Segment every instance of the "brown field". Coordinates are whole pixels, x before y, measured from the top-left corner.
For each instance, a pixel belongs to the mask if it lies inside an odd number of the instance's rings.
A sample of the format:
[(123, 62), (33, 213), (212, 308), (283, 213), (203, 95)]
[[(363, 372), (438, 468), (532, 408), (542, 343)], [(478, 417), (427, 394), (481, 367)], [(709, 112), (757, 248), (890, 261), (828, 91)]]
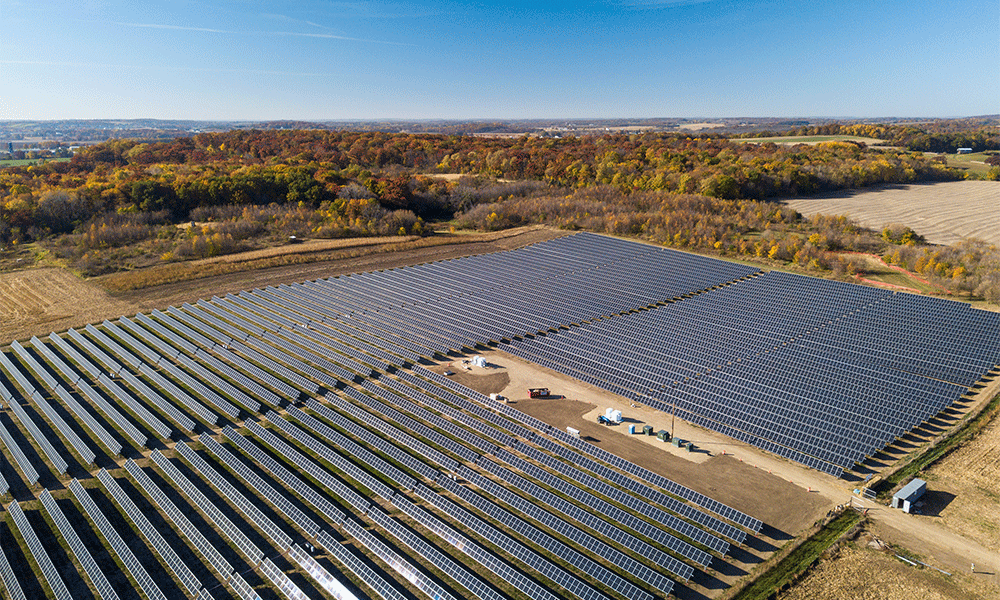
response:
[(708, 122), (700, 122), (698, 123), (686, 123), (679, 125), (677, 129), (691, 131), (700, 131), (706, 129), (712, 129), (725, 127), (725, 124)]
[(44, 335), (51, 331), (59, 331), (137, 311), (137, 307), (129, 301), (116, 299), (98, 286), (80, 279), (65, 270), (57, 268), (39, 268), (0, 274), (0, 339), (8, 340), (29, 338), (33, 335)]
[(851, 216), (864, 226), (880, 230), (889, 223), (898, 223), (911, 227), (931, 243), (949, 245), (966, 238), (976, 238), (1000, 245), (1000, 182), (988, 181), (958, 181), (926, 184), (898, 185), (853, 192), (838, 192), (825, 195), (785, 200), (785, 203), (807, 216), (818, 214), (843, 214)]
[(932, 518), (946, 527), (995, 551), (1000, 551), (1000, 418), (994, 417), (991, 423), (972, 439), (947, 456), (927, 471), (925, 475), (929, 486), (941, 499), (941, 506), (934, 509)]
[(834, 600), (862, 598), (866, 600), (964, 600), (970, 598), (988, 598), (989, 587), (984, 588), (982, 580), (991, 577), (986, 575), (978, 576), (967, 573), (955, 573), (950, 577), (932, 569), (913, 567), (895, 558), (892, 551), (875, 549), (867, 546), (866, 539), (863, 535), (857, 541), (842, 544), (835, 556), (821, 560), (812, 570), (789, 590), (779, 595), (779, 600)]
[(816, 135), (812, 136), (782, 136), (768, 137), (736, 138), (731, 139), (732, 142), (759, 143), (774, 143), (778, 145), (792, 146), (801, 144), (806, 145), (815, 145), (823, 143), (845, 141), (863, 143), (869, 146), (880, 146), (884, 144), (884, 140), (873, 138), (845, 135)]

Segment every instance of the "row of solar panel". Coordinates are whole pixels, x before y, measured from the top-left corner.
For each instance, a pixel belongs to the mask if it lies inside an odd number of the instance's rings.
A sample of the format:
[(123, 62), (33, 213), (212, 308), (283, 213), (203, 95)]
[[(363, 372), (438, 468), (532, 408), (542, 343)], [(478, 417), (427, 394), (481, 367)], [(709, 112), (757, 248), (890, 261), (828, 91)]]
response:
[[(518, 511), (529, 513), (536, 519), (550, 527), (555, 525), (561, 534), (567, 535), (576, 540), (583, 539), (593, 541), (586, 534), (558, 518), (539, 510), (532, 511), (532, 503), (521, 500), (519, 497), (508, 495), (505, 501)], [(428, 413), (420, 414), (420, 409), (414, 405), (409, 405), (400, 398), (392, 403), (405, 410), (412, 411), (423, 419)], [(514, 481), (519, 477), (510, 472), (498, 467), (500, 475), (504, 481)], [(607, 557), (620, 566), (628, 568), (630, 573), (637, 570), (634, 564), (618, 562), (621, 556)], [(502, 489), (494, 485), (490, 485), (487, 492), (496, 497)], [(652, 583), (658, 587), (662, 585), (662, 576), (653, 576)], [(372, 398), (365, 405), (371, 407), (378, 405)], [(424, 430), (418, 424), (413, 430), (423, 434)], [(477, 485), (483, 487), (482, 479)], [(459, 471), (463, 471), (466, 467), (461, 467)], [(517, 499), (512, 503), (510, 498)], [(478, 455), (473, 462), (478, 461)], [(439, 477), (438, 482), (443, 480)]]
[[(584, 462), (590, 465), (592, 471), (599, 471), (600, 475), (633, 493), (637, 493), (660, 504), (665, 507), (712, 530), (720, 533), (741, 544), (745, 539), (745, 532), (665, 495), (635, 480), (624, 477), (542, 437), (530, 433), (525, 436), (534, 443), (560, 454), (576, 463)], [(555, 435), (557, 431), (551, 426), (504, 403), (492, 402), (485, 396), (451, 379), (425, 369), (417, 369), (421, 375), (485, 404), (489, 404), (496, 410), (543, 433)], [(756, 532), (762, 525), (759, 521), (723, 505), (659, 475), (656, 482), (646, 479), (680, 497), (719, 514)], [(571, 477), (591, 488), (598, 484), (575, 470)], [(631, 463), (628, 472), (636, 474), (650, 473)], [(553, 468), (560, 469), (566, 474), (565, 467), (549, 463)], [(573, 438), (575, 444), (591, 445), (584, 441)], [(616, 457), (620, 463), (628, 462)], [(539, 460), (539, 456), (535, 454), (534, 459)]]
[[(437, 472), (429, 470), (427, 480), (435, 481), (454, 493), (460, 494), (463, 498), (472, 502), (485, 513), (490, 515), (507, 514), (490, 500), (481, 497), (470, 491), (455, 485), (448, 477), (439, 477)], [(310, 401), (309, 408), (321, 416), (333, 422), (343, 422), (342, 418), (330, 409), (314, 401)], [(548, 546), (542, 545), (548, 550), (566, 559), (572, 563), (575, 556), (574, 552), (562, 547), (549, 543)], [(371, 416), (361, 418), (376, 427), (381, 433), (392, 428), (382, 421), (373, 421)], [(357, 410), (352, 410), (341, 400), (327, 395), (327, 400), (332, 402), (341, 409), (356, 415)], [(457, 472), (459, 467), (458, 462), (442, 457), (441, 460), (454, 465), (453, 472)], [(414, 431), (423, 435), (426, 430), (424, 426), (414, 423)], [(411, 437), (408, 447), (419, 446), (421, 443)], [(380, 405), (371, 398), (372, 402), (365, 404), (369, 406)], [(541, 538), (545, 536), (540, 534), (528, 538)], [(431, 456), (441, 456), (440, 453), (427, 453)], [(443, 462), (438, 462), (438, 466), (443, 466)]]

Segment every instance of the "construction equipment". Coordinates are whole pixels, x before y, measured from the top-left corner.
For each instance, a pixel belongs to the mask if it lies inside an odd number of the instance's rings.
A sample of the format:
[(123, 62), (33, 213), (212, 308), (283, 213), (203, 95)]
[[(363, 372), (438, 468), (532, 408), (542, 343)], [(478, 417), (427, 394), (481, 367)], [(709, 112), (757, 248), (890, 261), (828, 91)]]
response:
[(597, 420), (598, 424), (610, 425), (612, 424), (610, 420), (606, 417), (603, 415), (598, 415)]
[(528, 393), (530, 398), (539, 398), (546, 397), (550, 396), (550, 392), (548, 388), (529, 388)]

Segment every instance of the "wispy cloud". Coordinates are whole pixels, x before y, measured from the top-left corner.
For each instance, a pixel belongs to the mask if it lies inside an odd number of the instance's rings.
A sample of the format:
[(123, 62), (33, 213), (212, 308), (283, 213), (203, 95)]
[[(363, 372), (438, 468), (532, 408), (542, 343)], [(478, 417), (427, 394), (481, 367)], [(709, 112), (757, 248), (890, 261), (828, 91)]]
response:
[(378, 44), (400, 46), (415, 46), (408, 43), (360, 38), (345, 36), (329, 33), (312, 33), (288, 31), (238, 31), (165, 24), (121, 22), (109, 22), (109, 24), (124, 27), (166, 30), (187, 31), (205, 33), (231, 35), (316, 38)]
[(259, 16), (272, 19), (279, 21), (297, 24), (301, 24), (320, 29), (331, 31), (334, 29), (308, 20), (297, 19), (286, 15), (265, 13)]
[(40, 61), (6, 60), (0, 59), (0, 64), (17, 65), (86, 68), (145, 70), (152, 70), (161, 71), (166, 70), (186, 72), (224, 73), (317, 77), (326, 77), (330, 74), (321, 73), (275, 70), (192, 67), (169, 65), (143, 65), (57, 61)]

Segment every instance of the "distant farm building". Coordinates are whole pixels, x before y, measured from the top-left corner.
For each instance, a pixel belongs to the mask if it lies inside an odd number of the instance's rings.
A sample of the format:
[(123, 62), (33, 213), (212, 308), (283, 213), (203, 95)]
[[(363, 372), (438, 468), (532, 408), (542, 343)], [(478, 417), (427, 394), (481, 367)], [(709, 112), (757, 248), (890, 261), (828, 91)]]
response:
[(958, 148), (957, 150), (957, 154), (969, 154), (973, 152), (973, 148), (964, 147), (962, 148)]

